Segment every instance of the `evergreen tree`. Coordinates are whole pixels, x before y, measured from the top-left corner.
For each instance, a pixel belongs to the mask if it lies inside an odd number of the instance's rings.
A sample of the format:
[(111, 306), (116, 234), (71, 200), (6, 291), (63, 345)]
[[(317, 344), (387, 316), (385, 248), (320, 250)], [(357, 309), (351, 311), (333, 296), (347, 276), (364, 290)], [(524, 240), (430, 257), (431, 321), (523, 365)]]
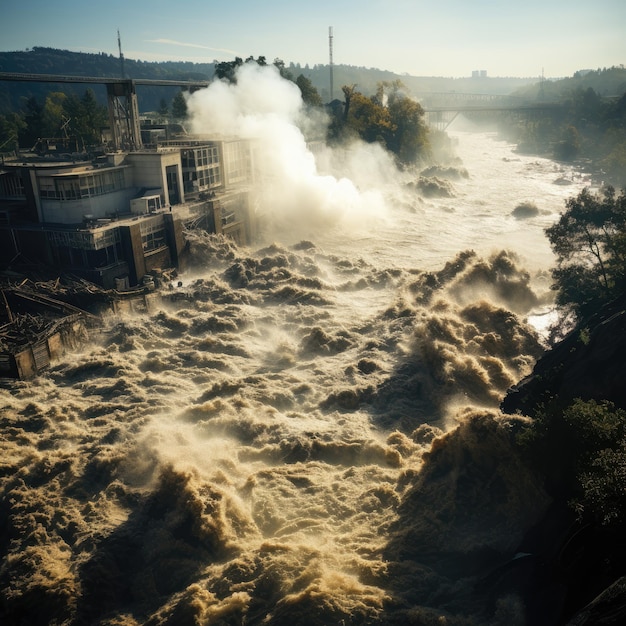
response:
[(108, 117), (106, 107), (98, 104), (95, 97), (94, 91), (88, 88), (82, 98), (72, 94), (67, 97), (63, 102), (63, 107), (66, 116), (69, 121), (68, 126), (70, 133), (77, 136), (81, 142), (83, 147), (95, 146), (101, 144), (101, 137), (102, 129), (108, 124)]
[(45, 126), (44, 119), (44, 110), (41, 104), (33, 96), (27, 100), (25, 108), (24, 121), (25, 125), (21, 130), (19, 134), (20, 145), (28, 149), (34, 148), (40, 138), (44, 136), (44, 130)]
[(161, 117), (167, 117), (169, 111), (168, 107), (167, 102), (164, 98), (161, 98), (158, 112)]
[(303, 102), (309, 106), (318, 107), (322, 107), (322, 100), (317, 90), (313, 85), (311, 81), (303, 75), (301, 73), (295, 81), (301, 92)]
[(182, 91), (179, 91), (173, 99), (172, 102), (172, 114), (174, 118), (180, 120), (184, 120), (187, 116), (188, 110), (186, 101)]

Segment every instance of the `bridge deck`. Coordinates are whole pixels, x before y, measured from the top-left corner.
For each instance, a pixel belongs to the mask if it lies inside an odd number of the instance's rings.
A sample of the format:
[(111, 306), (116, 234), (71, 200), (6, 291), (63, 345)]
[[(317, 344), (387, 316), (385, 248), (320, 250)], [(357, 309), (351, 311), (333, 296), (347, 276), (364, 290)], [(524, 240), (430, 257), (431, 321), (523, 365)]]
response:
[(129, 79), (113, 77), (104, 77), (72, 76), (53, 74), (36, 74), (20, 73), (0, 72), (0, 80), (8, 81), (27, 82), (79, 83), (96, 84), (122, 84), (133, 83), (136, 85), (207, 87), (210, 81), (171, 80), (153, 79)]

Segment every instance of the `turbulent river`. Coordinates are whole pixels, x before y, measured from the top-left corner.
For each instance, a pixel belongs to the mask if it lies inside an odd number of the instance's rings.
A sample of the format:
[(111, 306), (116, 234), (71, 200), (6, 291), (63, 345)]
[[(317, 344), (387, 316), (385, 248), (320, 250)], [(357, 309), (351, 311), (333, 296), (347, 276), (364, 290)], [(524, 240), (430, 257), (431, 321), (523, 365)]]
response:
[[(181, 275), (180, 297), (144, 313), (109, 318), (99, 339), (68, 355), (34, 382), (4, 383), (0, 390), (2, 613), (6, 624), (525, 624), (524, 610), (514, 591), (480, 587), (489, 573), (514, 556), (524, 535), (547, 507), (546, 493), (510, 451), (508, 440), (515, 421), (497, 413), (506, 389), (528, 373), (543, 347), (536, 331), (549, 304), (550, 249), (543, 232), (583, 184), (577, 174), (548, 160), (518, 154), (492, 133), (451, 130), (460, 163), (433, 173), (438, 193), (361, 171), (358, 192), (385, 201), (363, 217), (354, 205), (333, 220), (291, 222), (283, 216), (261, 223), (258, 243), (246, 248), (196, 232), (190, 234), (190, 267)], [(533, 203), (537, 210), (515, 213), (521, 203)]]

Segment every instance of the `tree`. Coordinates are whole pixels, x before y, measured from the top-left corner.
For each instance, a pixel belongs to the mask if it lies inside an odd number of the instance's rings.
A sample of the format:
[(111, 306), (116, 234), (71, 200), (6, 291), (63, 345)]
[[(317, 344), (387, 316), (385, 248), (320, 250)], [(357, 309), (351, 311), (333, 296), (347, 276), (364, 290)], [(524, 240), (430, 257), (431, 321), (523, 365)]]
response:
[(548, 489), (556, 497), (569, 502), (580, 514), (605, 524), (623, 525), (626, 517), (626, 489), (624, 481), (626, 477), (626, 411), (609, 402), (577, 399), (568, 407), (561, 409), (543, 407), (529, 424), (521, 430), (516, 439), (532, 465), (545, 476)]
[[(239, 67), (246, 63), (255, 63), (261, 66), (266, 66), (267, 64), (265, 56), (260, 56), (256, 59), (252, 56), (250, 56), (244, 60), (240, 57), (236, 57), (234, 61), (217, 63), (215, 67), (215, 77), (221, 80), (225, 80), (231, 83), (236, 83), (236, 73)], [(279, 70), (282, 76), (292, 80), (292, 78), (285, 69), (284, 62), (279, 59), (275, 59), (274, 64)]]
[(415, 163), (419, 158), (424, 156), (429, 150), (426, 125), (424, 123), (424, 111), (419, 103), (407, 97), (399, 97), (390, 100), (388, 107), (391, 122), (395, 129), (389, 146), (390, 150), (396, 154), (400, 163), (404, 165)]
[(44, 123), (44, 135), (47, 137), (59, 137), (63, 134), (61, 130), (64, 122), (64, 113), (63, 104), (67, 97), (63, 92), (50, 92), (47, 96), (45, 101), (43, 113)]
[(287, 80), (292, 81), (290, 82), (295, 82), (294, 78), (291, 72), (287, 69), (283, 60), (279, 58), (275, 58), (273, 64), (279, 71), (280, 75)]
[(342, 124), (335, 118), (330, 128), (332, 137), (346, 138), (356, 134), (363, 140), (369, 143), (378, 143), (395, 155), (398, 164), (403, 166), (414, 164), (429, 151), (429, 145), (426, 126), (423, 118), (424, 112), (419, 104), (406, 95), (406, 89), (400, 80), (392, 83), (380, 83), (375, 96), (367, 97), (355, 89), (355, 85), (342, 87), (345, 100)]
[(341, 89), (344, 95), (345, 102), (344, 111), (344, 121), (348, 121), (351, 105), (352, 97), (356, 91), (356, 85), (343, 85)]
[(557, 265), (552, 271), (553, 283), (552, 287), (557, 293), (556, 301), (559, 306), (573, 310), (576, 317), (584, 317), (594, 312), (603, 304), (623, 292), (626, 285), (626, 188), (617, 196), (613, 187), (607, 186), (599, 194), (592, 194), (587, 187), (577, 196), (566, 201), (566, 211), (561, 214), (559, 221), (545, 231), (557, 259)]
[(168, 107), (167, 102), (164, 98), (161, 98), (159, 106), (158, 114), (162, 117), (167, 117), (169, 111)]
[(21, 116), (16, 113), (9, 113), (5, 115), (0, 115), (0, 153), (7, 153), (18, 149), (19, 145), (18, 137), (25, 128), (26, 126)]
[(556, 159), (566, 161), (571, 161), (579, 154), (581, 147), (580, 136), (576, 127), (572, 125), (568, 125), (563, 131), (561, 140), (556, 145), (554, 149), (554, 155)]
[(63, 101), (63, 108), (67, 119), (69, 119), (69, 126), (72, 134), (77, 135), (85, 146), (92, 146), (100, 144), (102, 128), (107, 125), (108, 117), (106, 107), (99, 105), (95, 97), (94, 91), (88, 88), (82, 98), (78, 98), (75, 94), (68, 95)]
[(322, 107), (322, 100), (317, 90), (309, 79), (302, 74), (300, 74), (295, 81), (300, 90), (303, 102), (309, 106), (318, 107)]
[(25, 125), (21, 130), (19, 137), (20, 144), (28, 148), (32, 148), (44, 134), (44, 112), (43, 108), (36, 98), (32, 97), (26, 101), (25, 113), (23, 118)]
[(106, 107), (99, 105), (92, 89), (87, 89), (84, 94), (81, 100), (81, 110), (82, 116), (81, 123), (82, 127), (83, 139), (87, 145), (97, 145), (101, 143), (102, 135), (102, 128), (108, 123), (108, 116)]
[(215, 77), (221, 80), (225, 80), (232, 83), (236, 82), (235, 75), (237, 68), (243, 64), (243, 59), (237, 56), (234, 61), (228, 62), (221, 62), (216, 64), (215, 69)]
[(184, 120), (187, 116), (187, 104), (182, 91), (179, 91), (173, 99), (172, 102), (172, 114), (175, 119)]

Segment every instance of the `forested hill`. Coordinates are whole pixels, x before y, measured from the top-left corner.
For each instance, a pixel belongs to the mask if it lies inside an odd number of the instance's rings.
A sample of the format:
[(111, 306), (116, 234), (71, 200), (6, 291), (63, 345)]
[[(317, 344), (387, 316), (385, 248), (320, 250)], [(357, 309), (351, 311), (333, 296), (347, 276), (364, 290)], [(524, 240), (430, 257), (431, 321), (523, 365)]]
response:
[[(333, 67), (334, 98), (340, 98), (342, 85), (355, 85), (360, 92), (367, 95), (375, 93), (378, 83), (400, 79), (417, 97), (421, 93), (454, 91), (468, 93), (506, 94), (526, 85), (537, 83), (540, 78), (482, 77), (478, 78), (420, 77), (396, 74), (385, 70), (337, 64)], [(120, 77), (122, 71), (119, 57), (105, 53), (84, 53), (41, 47), (37, 47), (24, 51), (0, 52), (0, 72), (56, 74), (102, 77)], [(211, 80), (215, 72), (215, 63), (169, 62), (150, 62), (124, 58), (124, 72), (128, 78)], [(0, 81), (0, 113), (18, 110), (23, 102), (22, 98), (35, 97), (42, 102), (49, 91), (71, 92), (80, 95), (84, 93), (85, 85), (75, 84), (64, 84), (61, 90), (58, 85), (30, 83), (8, 83)], [(285, 62), (285, 68), (295, 79), (301, 74), (308, 78), (318, 91), (324, 102), (330, 101), (330, 70), (328, 65), (303, 65)], [(161, 98), (171, 99), (171, 94), (142, 87), (140, 107), (144, 111), (157, 109)], [(104, 89), (95, 90), (97, 98), (104, 103)]]
[(557, 80), (536, 82), (519, 88), (514, 94), (529, 99), (562, 100), (577, 91), (592, 89), (598, 96), (607, 97), (620, 97), (626, 92), (626, 70), (623, 66), (592, 70), (584, 70), (576, 72), (573, 76)]
[[(81, 76), (104, 76), (121, 77), (121, 65), (119, 57), (104, 53), (81, 53), (42, 47), (36, 47), (26, 51), (8, 52), (0, 52), (0, 71), (10, 72), (63, 74)], [(133, 78), (148, 78), (161, 79), (166, 78), (179, 79), (184, 78), (205, 80), (213, 75), (214, 63), (199, 64), (188, 62), (176, 62), (172, 61), (155, 63), (124, 59), (125, 74)]]
[[(0, 72), (47, 74), (99, 77), (121, 77), (122, 71), (119, 57), (104, 53), (79, 53), (49, 48), (36, 47), (26, 51), (8, 52), (0, 52)], [(214, 75), (214, 63), (202, 64), (172, 61), (156, 63), (124, 59), (124, 74), (130, 78), (187, 80), (208, 80)], [(60, 91), (82, 95), (88, 85), (81, 84), (63, 84), (62, 86), (49, 83), (11, 83), (0, 80), (0, 114), (19, 110), (23, 104), (23, 98), (34, 97), (43, 102), (49, 91)], [(172, 96), (171, 90), (166, 93), (161, 90), (143, 87), (140, 106), (145, 110), (157, 109), (160, 99), (164, 97), (170, 100)], [(97, 98), (104, 104), (106, 98), (104, 88), (94, 89)]]

